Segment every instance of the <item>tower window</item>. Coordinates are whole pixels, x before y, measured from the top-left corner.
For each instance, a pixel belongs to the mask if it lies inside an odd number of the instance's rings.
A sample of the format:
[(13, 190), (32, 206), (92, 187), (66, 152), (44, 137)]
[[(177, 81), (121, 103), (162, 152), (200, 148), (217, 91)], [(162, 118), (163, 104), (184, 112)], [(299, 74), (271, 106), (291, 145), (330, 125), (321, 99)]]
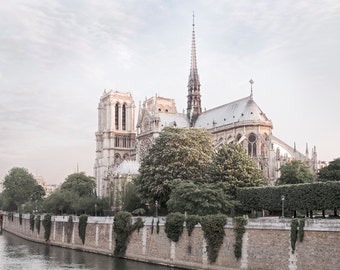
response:
[(122, 129), (125, 130), (126, 130), (126, 105), (124, 104), (122, 108)]
[(117, 131), (119, 128), (119, 105), (120, 104), (116, 103), (115, 108), (115, 127)]

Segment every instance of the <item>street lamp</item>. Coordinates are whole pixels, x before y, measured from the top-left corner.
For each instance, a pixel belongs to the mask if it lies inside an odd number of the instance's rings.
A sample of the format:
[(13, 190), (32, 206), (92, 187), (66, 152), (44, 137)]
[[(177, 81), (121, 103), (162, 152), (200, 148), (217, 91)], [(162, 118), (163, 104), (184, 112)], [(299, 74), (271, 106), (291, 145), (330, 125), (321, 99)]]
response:
[(283, 195), (281, 195), (282, 209), (282, 218), (284, 218), (284, 206), (285, 196)]

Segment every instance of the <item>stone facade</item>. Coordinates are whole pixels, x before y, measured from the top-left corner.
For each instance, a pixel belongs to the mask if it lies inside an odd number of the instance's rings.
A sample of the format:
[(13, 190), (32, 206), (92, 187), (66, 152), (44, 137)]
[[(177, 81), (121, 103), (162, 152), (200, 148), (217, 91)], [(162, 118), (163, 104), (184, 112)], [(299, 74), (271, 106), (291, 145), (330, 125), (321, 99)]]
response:
[[(154, 227), (152, 232), (152, 217), (143, 218), (145, 226), (130, 236), (125, 257), (129, 259), (180, 267), (186, 269), (205, 269), (220, 270), (224, 269), (234, 270), (238, 269), (285, 270), (339, 269), (340, 259), (337, 255), (340, 251), (340, 220), (306, 220), (304, 242), (297, 242), (295, 253), (291, 253), (290, 236), (290, 219), (268, 218), (250, 219), (246, 227), (246, 231), (243, 237), (242, 256), (238, 261), (234, 255), (234, 248), (235, 238), (232, 219), (228, 219), (225, 228), (226, 235), (215, 263), (211, 264), (207, 260), (206, 244), (201, 227), (197, 225), (189, 238), (186, 228), (177, 243), (168, 239), (164, 230), (165, 218), (160, 217), (160, 229), (158, 234), (156, 228), (157, 219), (154, 219)], [(13, 221), (9, 220), (7, 216), (4, 217), (3, 229), (19, 236), (33, 241), (113, 256), (115, 241), (115, 235), (113, 231), (113, 217), (89, 217), (86, 229), (86, 236), (84, 246), (78, 234), (78, 217), (73, 217), (73, 223), (72, 230), (67, 231), (68, 216), (52, 216), (52, 223), (50, 241), (46, 243), (44, 239), (44, 229), (42, 225), (40, 232), (30, 230), (29, 215), (23, 215), (22, 224), (19, 223), (19, 215), (15, 214)]]

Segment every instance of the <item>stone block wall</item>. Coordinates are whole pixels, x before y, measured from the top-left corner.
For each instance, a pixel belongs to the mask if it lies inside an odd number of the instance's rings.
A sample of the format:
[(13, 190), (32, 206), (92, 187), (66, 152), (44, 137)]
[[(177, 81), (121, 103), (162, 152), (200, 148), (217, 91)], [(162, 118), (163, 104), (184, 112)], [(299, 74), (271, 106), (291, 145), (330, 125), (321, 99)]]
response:
[[(228, 219), (225, 228), (226, 235), (218, 255), (217, 261), (213, 264), (209, 264), (206, 248), (206, 242), (201, 228), (198, 224), (189, 237), (185, 227), (182, 235), (177, 243), (169, 240), (164, 230), (165, 218), (160, 217), (159, 230), (157, 234), (157, 219), (152, 223), (152, 217), (143, 217), (145, 226), (138, 231), (137, 230), (130, 236), (125, 256), (130, 259), (162, 264), (190, 269), (210, 269), (214, 270), (227, 269), (233, 270), (240, 269), (284, 270), (339, 269), (340, 261), (340, 220), (306, 220), (304, 240), (296, 243), (296, 251), (292, 254), (290, 240), (290, 219), (268, 218), (250, 219), (246, 227), (246, 231), (243, 237), (242, 257), (237, 260), (234, 254), (234, 248), (235, 238), (232, 219)], [(53, 216), (52, 220), (50, 240), (47, 244), (56, 245), (69, 248), (109, 255), (113, 256), (115, 244), (115, 234), (113, 230), (113, 217), (89, 217), (86, 229), (85, 245), (83, 244), (78, 234), (78, 226), (79, 218), (74, 216), (71, 226), (68, 221), (69, 216)], [(30, 230), (29, 215), (22, 215), (22, 224), (19, 223), (19, 215), (15, 213), (13, 221), (9, 220), (7, 216), (4, 217), (3, 226), (5, 230), (27, 239), (38, 242), (45, 243), (44, 234), (44, 228), (41, 223), (40, 233), (38, 233), (35, 225), (34, 231)]]

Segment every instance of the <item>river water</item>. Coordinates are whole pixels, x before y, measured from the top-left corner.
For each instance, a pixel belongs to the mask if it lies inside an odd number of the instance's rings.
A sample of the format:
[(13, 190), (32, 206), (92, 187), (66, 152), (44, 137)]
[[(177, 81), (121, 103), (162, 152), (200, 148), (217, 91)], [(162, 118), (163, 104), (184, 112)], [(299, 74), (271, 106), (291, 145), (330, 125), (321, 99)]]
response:
[(95, 270), (99, 269), (110, 270), (169, 270), (174, 268), (167, 267), (121, 259), (108, 256), (79, 251), (31, 242), (11, 234), (4, 231), (0, 236), (0, 270), (44, 270), (49, 269), (53, 270), (70, 269), (88, 269)]

